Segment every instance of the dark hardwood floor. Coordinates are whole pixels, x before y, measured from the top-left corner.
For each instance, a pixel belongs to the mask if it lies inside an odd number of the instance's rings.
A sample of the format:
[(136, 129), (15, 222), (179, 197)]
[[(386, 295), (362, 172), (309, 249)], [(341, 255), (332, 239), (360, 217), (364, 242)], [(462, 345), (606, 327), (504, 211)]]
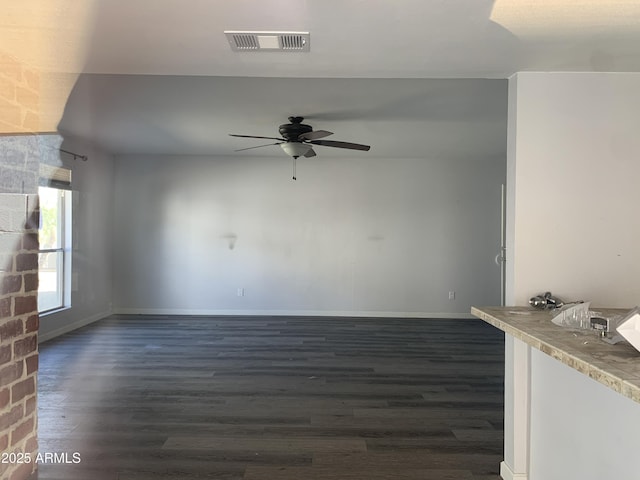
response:
[(262, 317), (198, 317), (114, 316), (41, 345), (39, 380), (39, 440), (41, 453), (67, 454), (67, 461), (80, 459), (79, 463), (39, 463), (38, 479), (131, 480), (212, 478), (231, 480), (357, 480), (497, 480), (503, 442), (503, 333), (477, 320), (449, 320)]

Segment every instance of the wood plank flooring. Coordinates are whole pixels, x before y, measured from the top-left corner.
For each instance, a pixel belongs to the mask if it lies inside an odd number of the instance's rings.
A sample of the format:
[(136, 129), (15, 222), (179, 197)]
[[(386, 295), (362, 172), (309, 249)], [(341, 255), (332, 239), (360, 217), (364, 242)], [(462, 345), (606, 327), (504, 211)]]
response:
[(38, 400), (40, 452), (80, 453), (80, 464), (40, 463), (37, 478), (44, 480), (107, 480), (194, 479), (209, 478), (231, 480), (395, 480), (497, 480), (503, 442), (504, 334), (481, 321), (467, 320), (351, 318), (114, 316), (41, 345)]

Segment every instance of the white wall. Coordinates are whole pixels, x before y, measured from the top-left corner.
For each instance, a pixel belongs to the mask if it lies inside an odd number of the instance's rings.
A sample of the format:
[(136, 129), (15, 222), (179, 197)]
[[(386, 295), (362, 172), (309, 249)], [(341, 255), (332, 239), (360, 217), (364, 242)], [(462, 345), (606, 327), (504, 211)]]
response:
[[(637, 240), (640, 236), (640, 189), (637, 182), (640, 177), (640, 142), (637, 131), (640, 120), (640, 74), (568, 73), (520, 73), (510, 81), (510, 103), (508, 173), (508, 216), (511, 220), (507, 237), (508, 304), (525, 305), (532, 295), (548, 290), (567, 300), (591, 300), (593, 305), (629, 308), (640, 303), (640, 250)], [(505, 431), (505, 440), (514, 442), (515, 451), (505, 447), (505, 460), (516, 473), (523, 473), (517, 465), (521, 447), (527, 449), (524, 464), (529, 467), (529, 480), (637, 478), (637, 467), (629, 445), (640, 446), (640, 432), (636, 427), (640, 413), (640, 404), (623, 398), (584, 375), (569, 371), (559, 363), (533, 350), (515, 356), (511, 338), (507, 337), (507, 363), (513, 364), (514, 379), (506, 379), (506, 388), (525, 374), (529, 379), (516, 395), (530, 394), (531, 405), (524, 414), (520, 404), (506, 405), (506, 416), (515, 411), (529, 416), (527, 438)], [(512, 428), (521, 418), (505, 418), (505, 428)]]
[(599, 306), (628, 307), (640, 303), (640, 252), (638, 241), (640, 234), (640, 187), (640, 134), (640, 74), (571, 73), (519, 73), (517, 77), (517, 135), (513, 187), (516, 191), (514, 235), (512, 249), (513, 301), (523, 305), (532, 295), (549, 290), (567, 300), (590, 300)]
[(54, 313), (41, 316), (40, 321), (39, 340), (44, 341), (111, 314), (112, 292), (112, 261), (113, 201), (113, 161), (112, 157), (91, 144), (65, 136), (61, 148), (89, 157), (86, 162), (79, 159), (65, 161), (73, 170), (72, 182), (73, 188), (72, 275), (71, 308)]
[[(373, 158), (341, 159), (322, 157), (320, 151), (318, 158), (298, 160), (298, 181), (291, 181), (291, 158), (231, 158), (125, 156), (117, 158), (115, 180), (114, 305), (119, 312), (335, 314), (354, 315), (467, 316), (471, 305), (499, 303), (499, 269), (493, 261), (499, 250), (500, 208), (500, 185), (504, 180), (505, 160), (397, 160)], [(448, 300), (448, 291), (456, 290), (456, 300)], [(237, 288), (244, 288), (245, 296), (237, 296)]]

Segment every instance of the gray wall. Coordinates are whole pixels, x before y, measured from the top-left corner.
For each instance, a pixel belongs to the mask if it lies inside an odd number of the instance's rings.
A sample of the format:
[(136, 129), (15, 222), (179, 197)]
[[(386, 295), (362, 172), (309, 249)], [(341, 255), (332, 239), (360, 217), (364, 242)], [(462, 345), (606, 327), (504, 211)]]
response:
[(73, 195), (72, 246), (73, 250), (72, 263), (72, 287), (71, 308), (54, 313), (41, 316), (39, 338), (41, 342), (104, 317), (111, 313), (112, 293), (112, 242), (113, 220), (113, 161), (111, 156), (93, 145), (67, 136), (62, 143), (61, 148), (89, 157), (87, 161), (66, 159), (66, 164), (73, 169)]
[[(298, 182), (291, 181), (291, 158), (226, 158), (129, 156), (117, 157), (115, 172), (114, 274), (114, 306), (119, 312), (382, 315), (452, 317), (468, 316), (470, 305), (499, 304), (499, 269), (493, 261), (499, 249), (500, 211), (500, 184), (504, 181), (505, 159), (480, 160), (378, 159), (374, 158), (340, 159), (318, 157), (298, 160)], [(448, 300), (448, 291), (456, 291), (456, 300)], [(244, 289), (244, 296), (238, 296), (238, 289)]]

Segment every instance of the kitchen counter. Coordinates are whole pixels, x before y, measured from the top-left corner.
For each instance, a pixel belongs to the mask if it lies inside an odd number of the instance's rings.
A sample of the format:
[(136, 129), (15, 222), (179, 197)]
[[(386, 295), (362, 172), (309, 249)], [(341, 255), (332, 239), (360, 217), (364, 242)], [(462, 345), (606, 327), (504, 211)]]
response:
[[(528, 307), (472, 307), (471, 313), (475, 316), (591, 378), (626, 397), (640, 403), (640, 353), (629, 344), (624, 342), (613, 345), (604, 342), (595, 332), (571, 329), (555, 325), (551, 320), (557, 312), (545, 310), (539, 310)], [(604, 316), (616, 314), (624, 314), (629, 310), (621, 309), (594, 308), (592, 310), (599, 312)]]

